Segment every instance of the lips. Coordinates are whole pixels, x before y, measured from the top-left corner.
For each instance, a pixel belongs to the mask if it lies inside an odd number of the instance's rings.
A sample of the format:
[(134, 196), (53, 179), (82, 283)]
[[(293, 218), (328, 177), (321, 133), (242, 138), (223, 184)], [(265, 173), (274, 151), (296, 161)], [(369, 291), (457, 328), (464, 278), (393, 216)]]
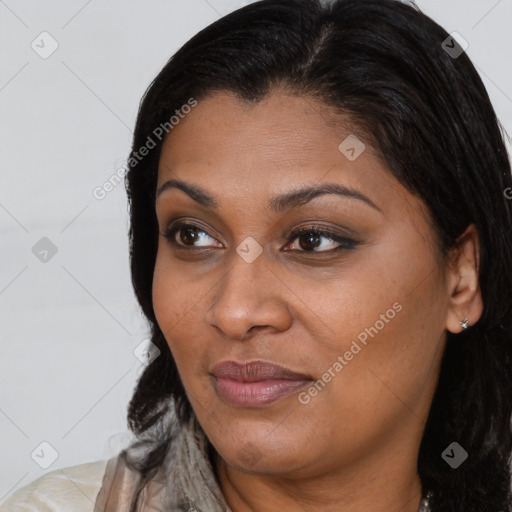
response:
[(307, 385), (313, 380), (311, 376), (293, 371), (278, 364), (262, 361), (255, 361), (240, 363), (233, 361), (225, 361), (214, 366), (211, 371), (214, 387), (219, 397), (231, 405), (237, 407), (259, 407), (273, 402), (290, 394)]

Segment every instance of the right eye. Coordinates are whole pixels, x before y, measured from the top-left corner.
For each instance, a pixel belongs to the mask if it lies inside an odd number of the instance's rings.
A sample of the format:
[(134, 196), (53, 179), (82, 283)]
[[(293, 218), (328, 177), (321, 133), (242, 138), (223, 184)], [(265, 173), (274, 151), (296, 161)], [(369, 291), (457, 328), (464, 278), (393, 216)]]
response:
[[(172, 246), (182, 249), (189, 248), (199, 248), (212, 246), (206, 242), (208, 238), (209, 238), (217, 243), (217, 247), (222, 247), (222, 244), (206, 233), (201, 227), (191, 223), (180, 222), (166, 229), (163, 235)], [(200, 242), (201, 244), (197, 246), (196, 242)]]

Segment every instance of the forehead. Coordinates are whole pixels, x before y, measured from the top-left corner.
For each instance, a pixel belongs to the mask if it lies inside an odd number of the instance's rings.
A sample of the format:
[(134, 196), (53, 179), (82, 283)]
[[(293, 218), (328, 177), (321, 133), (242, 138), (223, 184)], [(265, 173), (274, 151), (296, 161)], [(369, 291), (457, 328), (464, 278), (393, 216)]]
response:
[[(347, 187), (360, 190), (382, 208), (385, 215), (390, 218), (404, 216), (404, 209), (409, 214), (421, 213), (425, 217), (426, 209), (421, 200), (407, 191), (390, 172), (368, 139), (349, 118), (338, 113), (321, 101), (305, 95), (292, 95), (281, 90), (275, 90), (259, 102), (244, 102), (232, 93), (223, 91), (216, 92), (199, 101), (189, 114), (185, 115), (166, 137), (160, 156), (157, 189), (167, 180), (177, 179), (203, 186), (224, 203), (241, 204), (263, 195), (267, 198), (285, 192), (302, 185), (315, 185), (325, 182), (335, 182)], [(355, 149), (357, 153), (346, 153), (347, 144)]]
[[(292, 95), (280, 90), (275, 90), (256, 103), (242, 100), (232, 93), (223, 91), (216, 92), (199, 101), (197, 106), (170, 132), (167, 143), (173, 144), (173, 139), (182, 142), (194, 132), (205, 139), (202, 145), (206, 150), (223, 149), (210, 147), (209, 142), (223, 137), (223, 147), (229, 147), (230, 142), (237, 143), (245, 136), (244, 146), (250, 146), (253, 141), (261, 142), (265, 139), (266, 145), (258, 149), (270, 151), (279, 149), (285, 141), (292, 147), (294, 143), (297, 150), (306, 144), (308, 150), (316, 150), (325, 132), (341, 127), (343, 131), (350, 131), (347, 119), (335, 114), (332, 108), (313, 98), (305, 95)], [(195, 140), (188, 140), (188, 144), (193, 144)], [(196, 140), (197, 146), (202, 141)]]
[[(362, 175), (366, 169), (379, 165), (378, 159), (372, 154), (373, 150), (365, 136), (350, 126), (348, 119), (335, 113), (332, 108), (311, 97), (293, 95), (277, 90), (258, 102), (248, 102), (238, 99), (234, 94), (222, 91), (214, 93), (204, 99), (170, 131), (164, 143), (159, 165), (159, 184), (170, 172), (187, 167), (187, 171), (201, 174), (201, 170), (209, 170), (208, 175), (221, 173), (227, 178), (242, 174), (247, 179), (257, 180), (259, 176), (277, 172), (284, 180), (291, 170), (296, 179), (301, 169), (315, 169), (326, 174), (332, 166), (352, 168)], [(340, 151), (339, 146), (348, 137), (355, 137), (358, 153), (364, 147), (364, 162), (350, 161)]]

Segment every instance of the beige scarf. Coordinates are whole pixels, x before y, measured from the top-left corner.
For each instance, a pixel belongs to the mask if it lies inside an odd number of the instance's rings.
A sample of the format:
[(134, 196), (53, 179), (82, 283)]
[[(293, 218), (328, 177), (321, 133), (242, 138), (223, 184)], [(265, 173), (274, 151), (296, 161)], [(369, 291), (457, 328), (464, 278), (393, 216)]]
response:
[[(172, 400), (167, 406), (167, 411), (154, 427), (145, 432), (143, 437), (108, 461), (100, 490), (95, 503), (95, 512), (232, 512), (225, 501), (208, 458), (206, 438), (193, 414), (189, 423), (180, 427)], [(144, 482), (142, 475), (135, 467), (139, 466), (146, 455), (165, 439), (170, 437), (170, 444), (164, 459), (153, 476), (148, 481)]]
[[(224, 498), (215, 476), (207, 455), (207, 444), (205, 436), (194, 415), (188, 424), (180, 428), (172, 402), (160, 423), (145, 435), (142, 443), (138, 441), (108, 461), (101, 488), (96, 500), (94, 512), (232, 512)], [(171, 436), (171, 441), (163, 462), (153, 476), (144, 484), (141, 473), (130, 466), (129, 461), (136, 465), (144, 458), (150, 448), (161, 442), (165, 433)], [(418, 512), (429, 512), (428, 501), (424, 498)]]

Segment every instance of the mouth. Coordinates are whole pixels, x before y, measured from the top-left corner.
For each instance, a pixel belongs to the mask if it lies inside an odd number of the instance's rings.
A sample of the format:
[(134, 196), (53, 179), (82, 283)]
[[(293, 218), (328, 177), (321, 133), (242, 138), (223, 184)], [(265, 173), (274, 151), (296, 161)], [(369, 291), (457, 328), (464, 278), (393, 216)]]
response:
[(314, 380), (311, 376), (293, 371), (278, 364), (264, 361), (253, 361), (241, 363), (233, 361), (224, 361), (214, 366), (210, 373), (213, 380), (213, 386), (218, 396), (230, 405), (237, 407), (260, 407), (274, 402), (289, 395), (310, 384)]

